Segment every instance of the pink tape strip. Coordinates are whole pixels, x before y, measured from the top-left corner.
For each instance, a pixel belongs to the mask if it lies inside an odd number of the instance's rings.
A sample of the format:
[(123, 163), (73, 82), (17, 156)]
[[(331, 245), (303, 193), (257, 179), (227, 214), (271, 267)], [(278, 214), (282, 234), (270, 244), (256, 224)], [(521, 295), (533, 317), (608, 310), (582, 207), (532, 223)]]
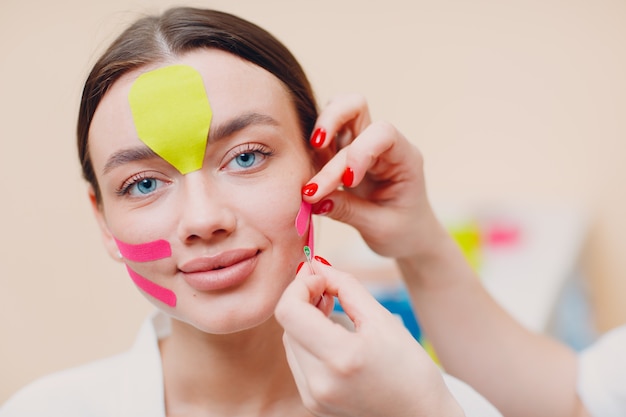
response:
[(139, 288), (151, 296), (167, 305), (171, 307), (175, 307), (177, 302), (176, 296), (174, 292), (168, 289), (158, 285), (151, 281), (141, 276), (134, 271), (128, 266), (127, 267), (128, 272), (135, 285)]
[(146, 262), (153, 261), (169, 257), (171, 256), (171, 248), (169, 243), (165, 240), (158, 240), (141, 244), (128, 244), (115, 239), (117, 245), (122, 256), (130, 261), (141, 262)]
[(308, 245), (311, 251), (311, 256), (313, 257), (315, 253), (314, 250), (314, 233), (312, 217), (309, 221), (309, 230), (308, 241)]
[(301, 206), (295, 220), (295, 226), (297, 231), (300, 236), (303, 236), (306, 231), (307, 231), (307, 227), (311, 221), (312, 205), (303, 201), (302, 200)]
[(306, 202), (302, 201), (301, 206), (295, 220), (295, 226), (299, 236), (303, 236), (306, 233), (308, 225), (308, 241), (307, 245), (310, 248), (312, 257), (314, 254), (314, 236), (312, 216), (312, 205)]

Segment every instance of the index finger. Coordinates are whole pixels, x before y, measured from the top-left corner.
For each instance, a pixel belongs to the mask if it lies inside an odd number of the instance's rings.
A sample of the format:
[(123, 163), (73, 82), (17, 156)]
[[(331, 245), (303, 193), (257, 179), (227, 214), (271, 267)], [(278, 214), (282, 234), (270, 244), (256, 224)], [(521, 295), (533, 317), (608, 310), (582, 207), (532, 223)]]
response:
[[(416, 168), (412, 165), (407, 167), (407, 160), (421, 162), (421, 153), (392, 125), (385, 122), (376, 122), (368, 126), (352, 143), (341, 150), (327, 162), (317, 174), (307, 182), (317, 184), (317, 191), (313, 196), (306, 195), (302, 197), (313, 204), (328, 195), (340, 185), (355, 187), (361, 182), (367, 173), (381, 179), (391, 180), (395, 177), (407, 177)], [(345, 173), (349, 167), (352, 175), (351, 184), (345, 184)], [(407, 157), (412, 154), (412, 158)]]
[(313, 305), (313, 301), (323, 293), (327, 287), (325, 277), (318, 275), (305, 275), (295, 279), (284, 291), (275, 309), (275, 318), (284, 329), (286, 334), (300, 345), (305, 347), (311, 353), (320, 359), (331, 356), (336, 351), (337, 347), (347, 343), (350, 333), (347, 329), (331, 320), (320, 310)]

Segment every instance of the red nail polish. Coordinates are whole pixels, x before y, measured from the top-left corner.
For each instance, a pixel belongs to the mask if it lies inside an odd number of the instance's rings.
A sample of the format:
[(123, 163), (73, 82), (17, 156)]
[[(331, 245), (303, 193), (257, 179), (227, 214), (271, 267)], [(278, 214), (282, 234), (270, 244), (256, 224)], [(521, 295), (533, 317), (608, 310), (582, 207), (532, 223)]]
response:
[(311, 183), (304, 186), (301, 191), (303, 195), (310, 197), (314, 195), (317, 191), (319, 186), (315, 183)]
[(331, 266), (332, 266), (327, 260), (319, 256), (314, 256), (314, 259), (326, 265)]
[(344, 186), (349, 187), (353, 184), (354, 178), (354, 171), (349, 167), (347, 167), (343, 174), (342, 178), (342, 182)]
[(296, 274), (298, 273), (304, 264), (304, 262), (300, 262), (298, 266), (297, 267)]
[(313, 213), (317, 215), (324, 215), (328, 213), (333, 209), (334, 205), (333, 201), (329, 199), (325, 200), (323, 200), (319, 205), (314, 208)]
[(326, 137), (326, 133), (325, 129), (321, 128), (317, 128), (314, 132), (310, 142), (313, 147), (319, 148), (324, 144)]

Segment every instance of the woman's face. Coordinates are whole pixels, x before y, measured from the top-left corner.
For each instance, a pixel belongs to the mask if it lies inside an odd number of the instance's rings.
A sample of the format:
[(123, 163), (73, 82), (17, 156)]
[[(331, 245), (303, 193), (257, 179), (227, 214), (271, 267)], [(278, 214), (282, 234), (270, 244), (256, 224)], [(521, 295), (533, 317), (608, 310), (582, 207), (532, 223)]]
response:
[[(130, 269), (160, 293), (174, 294), (176, 305), (169, 305), (146, 291), (147, 298), (171, 315), (208, 333), (230, 333), (259, 325), (270, 317), (283, 290), (294, 276), (297, 264), (302, 260), (306, 236), (299, 236), (294, 227), (294, 220), (301, 204), (301, 187), (313, 174), (311, 159), (303, 140), (295, 110), (285, 89), (279, 80), (265, 70), (226, 52), (207, 49), (190, 52), (170, 62), (128, 73), (118, 80), (106, 94), (95, 112), (89, 135), (90, 153), (102, 195), (102, 204), (98, 205), (92, 200), (110, 255), (118, 259), (116, 240), (132, 246), (158, 241), (170, 243), (171, 256), (149, 262), (124, 261)], [(143, 73), (175, 64), (193, 67), (201, 76), (213, 114), (202, 168), (184, 174), (154, 153), (139, 139), (129, 100), (129, 92), (137, 77)]]

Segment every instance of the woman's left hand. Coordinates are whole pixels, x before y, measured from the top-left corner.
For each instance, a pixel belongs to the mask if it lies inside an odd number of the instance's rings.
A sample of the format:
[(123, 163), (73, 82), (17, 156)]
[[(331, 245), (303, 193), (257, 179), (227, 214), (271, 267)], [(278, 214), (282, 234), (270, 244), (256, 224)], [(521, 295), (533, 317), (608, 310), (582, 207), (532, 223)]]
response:
[(335, 97), (320, 114), (310, 144), (329, 160), (321, 169), (303, 188), (303, 200), (313, 204), (315, 214), (325, 214), (334, 219), (348, 224), (356, 228), (370, 247), (381, 255), (396, 258), (409, 258), (427, 249), (432, 242), (432, 238), (439, 236), (441, 228), (427, 199), (421, 152), (399, 131), (391, 124), (384, 122), (372, 122), (366, 100), (362, 96), (352, 94)]
[[(440, 370), (398, 319), (376, 301), (356, 278), (314, 260), (315, 274), (311, 274), (307, 266), (302, 267), (296, 278), (285, 291), (276, 308), (275, 317), (285, 330), (283, 338), (289, 364), (305, 406), (317, 416), (454, 416), (464, 415), (445, 385)], [(327, 317), (332, 310), (332, 296), (337, 297), (354, 327), (353, 332)]]

